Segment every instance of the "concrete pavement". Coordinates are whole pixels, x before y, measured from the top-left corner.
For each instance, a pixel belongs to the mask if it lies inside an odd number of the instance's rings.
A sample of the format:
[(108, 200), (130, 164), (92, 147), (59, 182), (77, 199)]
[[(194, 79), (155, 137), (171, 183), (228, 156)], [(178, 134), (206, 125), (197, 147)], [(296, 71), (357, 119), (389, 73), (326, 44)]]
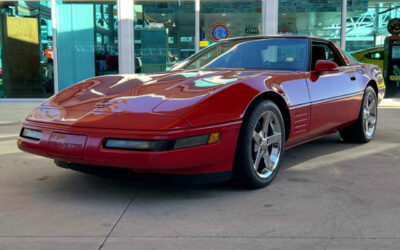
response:
[(374, 140), (366, 145), (341, 143), (337, 134), (286, 151), (281, 170), (273, 183), (266, 188), (252, 191), (237, 188), (225, 183), (195, 186), (177, 186), (148, 180), (133, 182), (125, 180), (101, 178), (55, 167), (51, 160), (20, 152), (15, 145), (20, 126), (14, 125), (29, 112), (36, 103), (19, 104), (18, 113), (13, 103), (0, 103), (0, 116), (3, 121), (0, 125), (0, 249), (309, 249), (397, 249), (400, 244), (400, 125), (400, 103), (386, 101), (379, 110), (379, 125)]

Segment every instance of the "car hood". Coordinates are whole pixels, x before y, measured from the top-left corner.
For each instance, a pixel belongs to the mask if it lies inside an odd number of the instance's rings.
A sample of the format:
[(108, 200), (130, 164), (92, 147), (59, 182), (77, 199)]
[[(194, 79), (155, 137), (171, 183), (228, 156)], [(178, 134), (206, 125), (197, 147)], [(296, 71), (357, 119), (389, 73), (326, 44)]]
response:
[(189, 111), (192, 107), (212, 93), (231, 84), (238, 82), (242, 78), (259, 74), (259, 72), (243, 72), (236, 70), (209, 70), (205, 71), (187, 71), (169, 72), (154, 74), (111, 75), (92, 78), (76, 84), (64, 90), (45, 101), (27, 117), (27, 120), (73, 126), (86, 127), (96, 127), (122, 129), (149, 130), (156, 130), (179, 129), (191, 126), (190, 124), (182, 119), (182, 115)]

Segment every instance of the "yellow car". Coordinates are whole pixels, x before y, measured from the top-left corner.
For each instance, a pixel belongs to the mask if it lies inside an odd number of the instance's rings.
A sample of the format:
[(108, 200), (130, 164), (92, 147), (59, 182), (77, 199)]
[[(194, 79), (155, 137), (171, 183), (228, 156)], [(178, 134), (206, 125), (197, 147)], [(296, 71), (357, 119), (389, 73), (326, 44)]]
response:
[(378, 65), (381, 70), (382, 73), (383, 71), (384, 57), (384, 47), (376, 47), (372, 48), (358, 51), (351, 53), (352, 56), (361, 62), (365, 63)]
[(364, 49), (366, 50), (361, 50), (351, 53), (352, 56), (359, 61), (364, 63), (373, 64), (377, 65), (380, 69), (383, 74), (384, 70), (383, 68), (384, 62), (384, 47), (373, 47), (375, 48)]

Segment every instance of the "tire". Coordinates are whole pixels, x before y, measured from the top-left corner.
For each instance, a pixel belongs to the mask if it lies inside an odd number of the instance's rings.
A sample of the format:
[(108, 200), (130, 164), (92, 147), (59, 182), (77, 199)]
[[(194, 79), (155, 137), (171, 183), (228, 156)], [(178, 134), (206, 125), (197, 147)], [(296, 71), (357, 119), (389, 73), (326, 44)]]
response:
[(374, 90), (370, 85), (365, 90), (361, 105), (359, 116), (355, 122), (349, 126), (339, 131), (340, 136), (344, 142), (361, 143), (366, 143), (370, 141), (374, 136), (376, 130), (377, 120), (377, 110), (378, 102), (376, 94)]
[(233, 171), (233, 180), (235, 183), (248, 188), (261, 188), (271, 183), (279, 170), (282, 157), (284, 152), (285, 136), (285, 129), (283, 117), (278, 107), (274, 102), (267, 100), (260, 100), (250, 107), (244, 118), (239, 135), (235, 156)]

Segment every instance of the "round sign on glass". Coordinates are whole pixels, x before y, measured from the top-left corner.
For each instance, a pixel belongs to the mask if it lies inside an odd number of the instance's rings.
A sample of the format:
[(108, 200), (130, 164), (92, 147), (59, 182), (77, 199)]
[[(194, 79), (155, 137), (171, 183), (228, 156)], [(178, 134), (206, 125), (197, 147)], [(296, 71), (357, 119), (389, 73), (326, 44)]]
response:
[(400, 18), (394, 18), (390, 20), (387, 27), (389, 32), (394, 35), (399, 35), (400, 33)]
[(224, 24), (217, 24), (213, 26), (211, 30), (211, 35), (214, 41), (216, 41), (230, 37), (229, 36), (229, 28)]

